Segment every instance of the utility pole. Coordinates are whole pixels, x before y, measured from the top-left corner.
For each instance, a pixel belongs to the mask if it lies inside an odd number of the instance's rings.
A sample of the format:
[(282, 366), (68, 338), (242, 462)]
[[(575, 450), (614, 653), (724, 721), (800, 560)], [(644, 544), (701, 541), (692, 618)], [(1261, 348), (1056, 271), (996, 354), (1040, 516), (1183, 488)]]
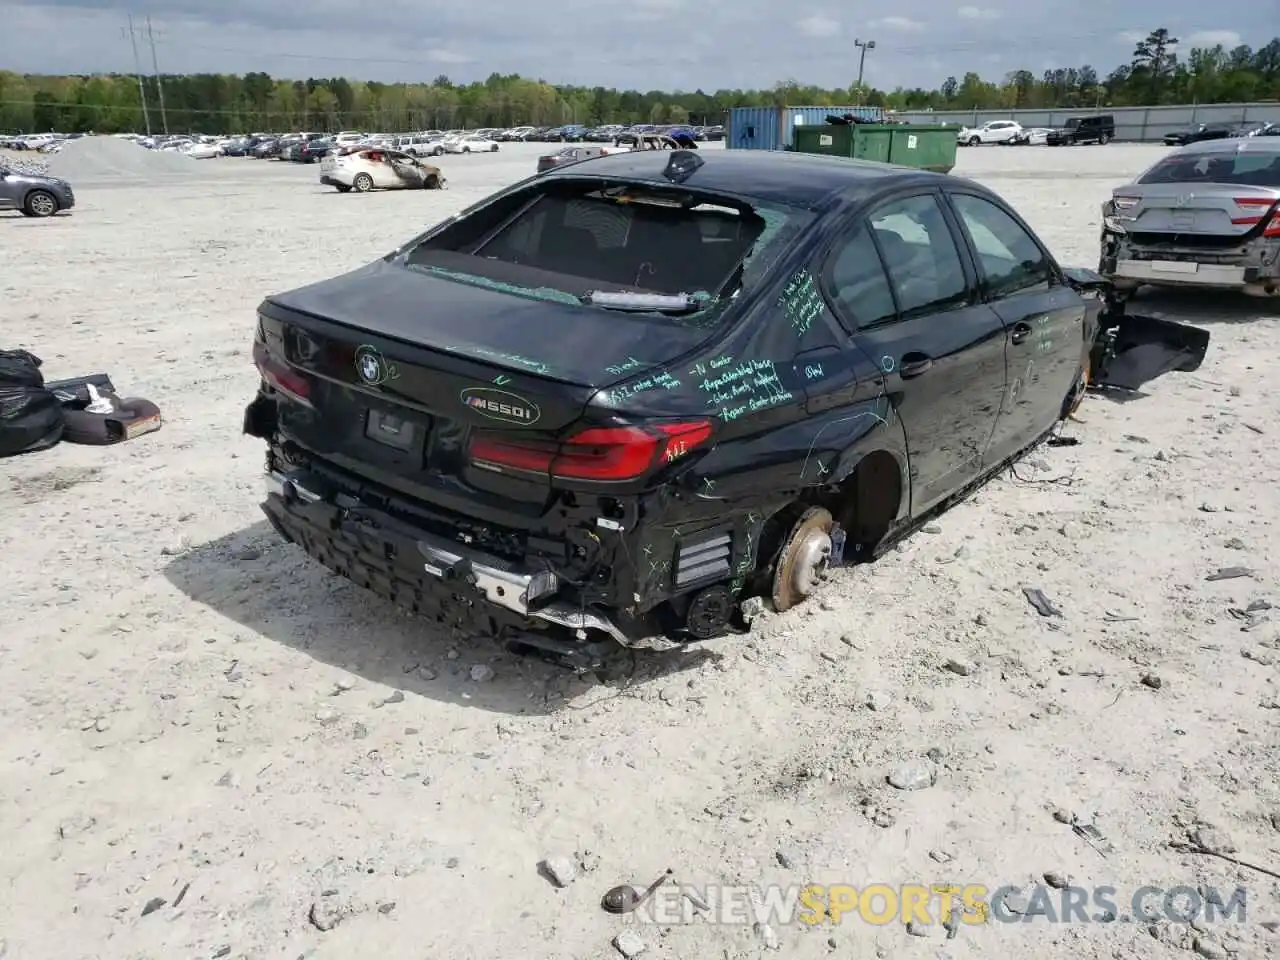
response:
[(127, 15), (129, 38), (132, 48), (135, 65), (135, 75), (137, 80), (140, 96), (143, 115), (147, 136), (150, 137), (152, 133), (146, 94), (138, 48), (136, 41), (136, 34), (131, 13)]
[(163, 86), (158, 65), (154, 36), (149, 13), (146, 19), (146, 30), (151, 52), (156, 83), (158, 99), (164, 133), (167, 137), (169, 131), (163, 93)]
[(859, 99), (863, 94), (862, 88), (865, 62), (867, 51), (876, 47), (876, 41), (872, 40), (864, 41), (856, 38), (853, 44), (861, 50), (860, 55), (857, 83), (859, 90)]

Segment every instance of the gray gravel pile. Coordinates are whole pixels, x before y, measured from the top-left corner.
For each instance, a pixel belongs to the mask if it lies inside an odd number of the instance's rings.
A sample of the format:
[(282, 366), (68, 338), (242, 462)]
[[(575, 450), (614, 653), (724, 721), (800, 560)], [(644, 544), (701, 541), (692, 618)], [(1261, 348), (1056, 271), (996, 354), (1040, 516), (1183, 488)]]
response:
[(191, 173), (193, 161), (184, 155), (151, 150), (126, 140), (108, 136), (92, 136), (69, 141), (48, 162), (50, 173), (70, 181), (92, 181), (101, 182), (147, 180), (158, 178), (170, 179)]
[(30, 159), (11, 153), (0, 152), (0, 165), (18, 173), (41, 176), (49, 176), (49, 165), (47, 160), (41, 159)]

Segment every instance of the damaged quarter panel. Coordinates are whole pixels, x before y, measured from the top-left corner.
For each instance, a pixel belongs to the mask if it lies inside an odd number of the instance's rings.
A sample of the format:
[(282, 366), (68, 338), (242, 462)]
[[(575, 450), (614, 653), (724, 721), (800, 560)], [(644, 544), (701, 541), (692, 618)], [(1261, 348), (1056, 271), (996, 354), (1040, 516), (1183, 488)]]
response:
[[(635, 600), (644, 605), (686, 585), (678, 582), (680, 551), (725, 535), (729, 543), (718, 570), (732, 569), (736, 584), (756, 567), (766, 521), (810, 491), (836, 488), (867, 455), (878, 451), (891, 455), (899, 473), (899, 490), (907, 489), (907, 450), (902, 426), (895, 419), (878, 365), (862, 350), (852, 344), (835, 317), (823, 291), (820, 255), (834, 234), (821, 226), (771, 268), (748, 303), (741, 304), (723, 338), (670, 364), (654, 367), (630, 357), (639, 374), (597, 395), (592, 404), (637, 415), (712, 417), (717, 425), (713, 448), (690, 458), (673, 483), (648, 505)], [(898, 505), (893, 521), (905, 520), (909, 503), (904, 495)]]

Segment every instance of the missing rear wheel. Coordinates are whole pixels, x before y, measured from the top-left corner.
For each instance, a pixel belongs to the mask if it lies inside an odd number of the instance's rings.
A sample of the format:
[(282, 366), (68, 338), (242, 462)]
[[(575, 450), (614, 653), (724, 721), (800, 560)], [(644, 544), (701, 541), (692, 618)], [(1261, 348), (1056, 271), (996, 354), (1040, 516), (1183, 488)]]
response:
[(793, 526), (782, 548), (774, 571), (772, 597), (775, 609), (779, 612), (789, 609), (802, 601), (812, 593), (827, 568), (832, 551), (831, 531), (833, 523), (832, 515), (825, 508), (815, 507), (804, 512)]

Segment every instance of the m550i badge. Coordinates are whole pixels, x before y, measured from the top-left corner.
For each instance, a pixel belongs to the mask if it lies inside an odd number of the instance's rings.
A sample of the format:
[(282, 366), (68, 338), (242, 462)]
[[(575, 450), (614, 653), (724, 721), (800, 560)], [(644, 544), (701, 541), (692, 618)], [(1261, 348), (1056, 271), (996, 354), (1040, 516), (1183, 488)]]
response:
[(514, 394), (492, 388), (482, 387), (474, 387), (461, 390), (460, 398), (463, 405), (486, 417), (505, 422), (530, 425), (540, 420), (540, 409), (536, 404)]

